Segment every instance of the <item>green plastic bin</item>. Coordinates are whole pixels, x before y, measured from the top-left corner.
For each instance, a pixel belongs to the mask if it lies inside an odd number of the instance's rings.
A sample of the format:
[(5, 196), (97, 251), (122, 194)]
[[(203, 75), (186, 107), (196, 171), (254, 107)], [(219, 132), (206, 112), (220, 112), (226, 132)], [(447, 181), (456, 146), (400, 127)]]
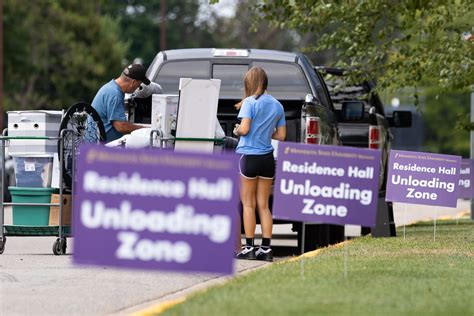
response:
[[(13, 225), (36, 226), (48, 226), (49, 222), (49, 218), (50, 206), (14, 206), (12, 208), (12, 217)], [(51, 203), (51, 194), (56, 193), (58, 190), (54, 188), (39, 188), (17, 187), (9, 187), (9, 188), (13, 203)]]

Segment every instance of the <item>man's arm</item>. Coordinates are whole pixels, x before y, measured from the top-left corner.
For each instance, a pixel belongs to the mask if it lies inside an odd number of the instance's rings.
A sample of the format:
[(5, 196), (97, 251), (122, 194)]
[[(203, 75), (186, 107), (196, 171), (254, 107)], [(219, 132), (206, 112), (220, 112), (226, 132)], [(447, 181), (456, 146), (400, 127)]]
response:
[(117, 121), (113, 120), (112, 123), (113, 127), (119, 132), (123, 134), (127, 134), (132, 132), (133, 131), (145, 127), (143, 126), (131, 123), (127, 121)]

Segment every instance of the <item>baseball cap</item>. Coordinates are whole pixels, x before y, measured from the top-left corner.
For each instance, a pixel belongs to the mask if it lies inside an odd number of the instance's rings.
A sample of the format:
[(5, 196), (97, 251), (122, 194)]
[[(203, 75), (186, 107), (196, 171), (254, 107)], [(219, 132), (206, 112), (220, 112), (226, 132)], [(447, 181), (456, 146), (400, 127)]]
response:
[(146, 85), (150, 85), (150, 81), (146, 76), (146, 71), (144, 67), (140, 64), (131, 64), (123, 70), (123, 74), (129, 78), (141, 81)]

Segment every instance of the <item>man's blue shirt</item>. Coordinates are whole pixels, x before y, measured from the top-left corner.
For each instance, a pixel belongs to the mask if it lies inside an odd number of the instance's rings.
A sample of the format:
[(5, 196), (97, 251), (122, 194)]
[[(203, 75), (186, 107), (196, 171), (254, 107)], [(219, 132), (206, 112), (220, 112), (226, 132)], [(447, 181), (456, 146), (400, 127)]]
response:
[(240, 137), (236, 152), (240, 154), (251, 155), (261, 155), (272, 152), (273, 148), (271, 144), (271, 138), (276, 128), (286, 124), (284, 109), (280, 102), (270, 95), (268, 94), (263, 94), (257, 99), (253, 96), (246, 98), (243, 103), (238, 115), (239, 119), (247, 118), (251, 119), (250, 129), (247, 135)]
[(113, 126), (112, 121), (128, 121), (125, 115), (124, 94), (115, 80), (112, 80), (100, 88), (93, 100), (92, 103), (93, 108), (97, 111), (104, 125), (106, 136), (106, 141), (109, 142), (119, 138), (123, 136), (123, 134), (117, 131)]

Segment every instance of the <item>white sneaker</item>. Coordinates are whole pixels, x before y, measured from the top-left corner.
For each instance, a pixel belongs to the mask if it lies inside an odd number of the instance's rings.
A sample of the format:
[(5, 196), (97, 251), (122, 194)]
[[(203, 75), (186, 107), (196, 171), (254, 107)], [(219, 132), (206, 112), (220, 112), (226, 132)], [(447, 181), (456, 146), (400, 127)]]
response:
[(273, 260), (273, 252), (271, 248), (265, 248), (259, 247), (256, 251), (255, 253), (257, 261), (258, 260), (260, 260), (272, 262)]
[(235, 253), (235, 258), (238, 259), (254, 260), (256, 259), (255, 248), (251, 246), (242, 246), (242, 247), (241, 251), (236, 254)]

